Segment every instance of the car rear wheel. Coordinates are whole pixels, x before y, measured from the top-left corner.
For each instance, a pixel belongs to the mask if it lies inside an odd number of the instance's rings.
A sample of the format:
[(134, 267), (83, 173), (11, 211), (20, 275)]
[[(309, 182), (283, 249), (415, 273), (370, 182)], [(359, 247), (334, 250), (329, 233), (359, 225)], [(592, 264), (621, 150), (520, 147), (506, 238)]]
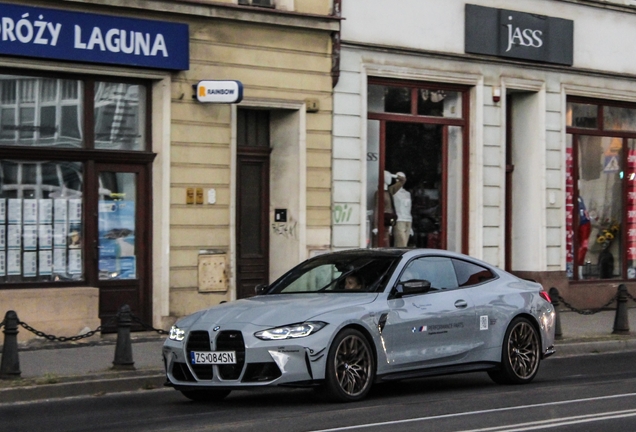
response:
[(513, 320), (506, 332), (502, 348), (502, 363), (498, 370), (488, 372), (489, 376), (497, 383), (502, 384), (523, 384), (531, 382), (537, 374), (540, 361), (540, 340), (538, 332), (531, 322), (527, 318), (519, 317)]
[(338, 402), (349, 402), (361, 400), (368, 394), (375, 376), (375, 362), (371, 347), (368, 341), (359, 331), (352, 329), (346, 329), (336, 336), (330, 348), (327, 360), (325, 385), (323, 389), (329, 399)]
[(200, 402), (213, 402), (222, 400), (230, 394), (231, 390), (181, 390), (181, 393), (187, 398), (193, 401)]

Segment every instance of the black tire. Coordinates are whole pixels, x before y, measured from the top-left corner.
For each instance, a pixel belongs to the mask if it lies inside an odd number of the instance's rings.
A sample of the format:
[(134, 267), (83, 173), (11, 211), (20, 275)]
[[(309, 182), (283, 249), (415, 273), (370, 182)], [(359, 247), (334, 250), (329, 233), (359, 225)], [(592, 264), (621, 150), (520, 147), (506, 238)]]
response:
[(222, 400), (230, 394), (231, 390), (180, 390), (181, 393), (187, 398), (193, 401), (198, 402), (214, 402)]
[(540, 362), (541, 348), (540, 338), (538, 332), (535, 327), (528, 319), (521, 317), (517, 317), (510, 324), (505, 334), (502, 349), (502, 361), (499, 369), (487, 372), (491, 379), (498, 384), (526, 384), (532, 381), (538, 372)]
[(336, 336), (329, 350), (327, 359), (325, 383), (322, 389), (325, 396), (330, 400), (336, 402), (350, 402), (362, 400), (369, 392), (375, 377), (375, 361), (371, 346), (363, 334), (354, 329), (345, 329)]

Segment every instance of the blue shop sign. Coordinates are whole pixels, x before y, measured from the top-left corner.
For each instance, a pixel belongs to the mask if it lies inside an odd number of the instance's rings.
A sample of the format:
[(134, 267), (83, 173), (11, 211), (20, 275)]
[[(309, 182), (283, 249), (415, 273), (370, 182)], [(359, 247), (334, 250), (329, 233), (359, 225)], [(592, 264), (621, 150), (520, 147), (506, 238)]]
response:
[(176, 70), (189, 70), (189, 30), (186, 24), (127, 18), (78, 12), (71, 12), (53, 9), (5, 4), (0, 4), (0, 54), (81, 62), (112, 64), (118, 65)]

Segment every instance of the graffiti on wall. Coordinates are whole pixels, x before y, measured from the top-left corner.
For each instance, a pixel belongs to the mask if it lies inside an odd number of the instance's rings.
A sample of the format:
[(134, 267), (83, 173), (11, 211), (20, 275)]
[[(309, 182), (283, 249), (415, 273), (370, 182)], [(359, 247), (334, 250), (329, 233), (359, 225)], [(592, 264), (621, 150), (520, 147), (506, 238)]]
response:
[(297, 238), (297, 222), (290, 217), (290, 220), (286, 222), (276, 222), (272, 223), (272, 230), (273, 234), (281, 236), (285, 238)]
[(353, 209), (353, 207), (351, 207), (347, 204), (335, 204), (333, 212), (333, 219), (336, 224), (342, 223), (346, 223), (350, 222)]

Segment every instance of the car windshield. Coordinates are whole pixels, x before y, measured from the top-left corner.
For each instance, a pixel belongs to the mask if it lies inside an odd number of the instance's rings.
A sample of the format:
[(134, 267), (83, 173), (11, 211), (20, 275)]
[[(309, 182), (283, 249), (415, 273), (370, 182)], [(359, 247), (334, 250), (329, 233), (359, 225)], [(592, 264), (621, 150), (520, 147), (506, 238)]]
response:
[(305, 262), (296, 267), (282, 277), (270, 287), (267, 294), (296, 293), (337, 292), (377, 292), (382, 290), (392, 265), (397, 261), (397, 257), (380, 257), (336, 255), (325, 255)]

